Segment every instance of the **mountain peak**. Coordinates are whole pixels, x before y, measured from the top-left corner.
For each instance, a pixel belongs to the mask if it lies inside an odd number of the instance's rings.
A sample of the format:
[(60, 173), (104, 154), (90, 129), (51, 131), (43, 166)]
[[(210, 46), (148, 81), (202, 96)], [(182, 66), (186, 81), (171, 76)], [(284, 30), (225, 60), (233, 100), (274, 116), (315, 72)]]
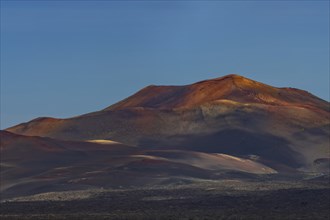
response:
[[(248, 85), (248, 84), (252, 85), (261, 84), (261, 83), (258, 82), (248, 78), (242, 76), (237, 74), (230, 74), (220, 77), (211, 79), (200, 81), (194, 84), (214, 83), (218, 83), (223, 82), (230, 84), (233, 84), (237, 86)], [(264, 86), (268, 86), (267, 85), (263, 84)]]
[(230, 74), (220, 77), (212, 79), (209, 80), (216, 80), (231, 79), (233, 80), (238, 79), (249, 79), (238, 74)]

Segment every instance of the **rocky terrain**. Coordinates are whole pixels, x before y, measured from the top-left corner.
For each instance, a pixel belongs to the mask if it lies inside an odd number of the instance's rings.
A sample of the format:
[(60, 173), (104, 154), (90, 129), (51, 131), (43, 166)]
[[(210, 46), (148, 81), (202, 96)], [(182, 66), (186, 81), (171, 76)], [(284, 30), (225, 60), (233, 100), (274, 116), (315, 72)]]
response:
[(265, 181), (245, 181), (234, 179), (232, 180), (206, 181), (196, 180), (189, 184), (170, 184), (163, 186), (123, 189), (101, 189), (45, 193), (27, 197), (17, 198), (1, 203), (1, 219), (165, 219), (291, 219), (329, 219), (329, 209), (330, 191), (328, 182), (318, 182), (302, 181), (296, 182), (279, 180)]

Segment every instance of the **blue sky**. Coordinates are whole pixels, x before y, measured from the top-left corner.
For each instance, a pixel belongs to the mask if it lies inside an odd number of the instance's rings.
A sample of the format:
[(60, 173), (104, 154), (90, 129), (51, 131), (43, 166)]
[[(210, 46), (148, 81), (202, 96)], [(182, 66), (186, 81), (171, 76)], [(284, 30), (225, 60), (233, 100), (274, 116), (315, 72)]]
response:
[(235, 73), (269, 84), (280, 87), (294, 87), (306, 90), (324, 99), (329, 101), (329, 1), (311, 1), (123, 1), (1, 1), (1, 129), (42, 116), (47, 116), (64, 118), (102, 109), (128, 96), (149, 84), (164, 85), (174, 85), (189, 84), (197, 81)]

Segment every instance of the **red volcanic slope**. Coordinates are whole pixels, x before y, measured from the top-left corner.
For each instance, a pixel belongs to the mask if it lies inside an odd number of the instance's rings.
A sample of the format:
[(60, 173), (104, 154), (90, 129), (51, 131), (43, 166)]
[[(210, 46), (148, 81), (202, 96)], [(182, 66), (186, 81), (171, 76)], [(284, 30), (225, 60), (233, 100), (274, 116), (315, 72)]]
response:
[(190, 85), (182, 86), (149, 86), (141, 90), (135, 94), (105, 109), (105, 111), (110, 110), (115, 110), (139, 107), (163, 109), (184, 108), (189, 108), (217, 100), (230, 100), (242, 103), (258, 103), (274, 105), (293, 105), (305, 107), (318, 108), (328, 111), (329, 107), (328, 103), (305, 91), (291, 88), (277, 88), (237, 75), (228, 75), (223, 77), (199, 82)]

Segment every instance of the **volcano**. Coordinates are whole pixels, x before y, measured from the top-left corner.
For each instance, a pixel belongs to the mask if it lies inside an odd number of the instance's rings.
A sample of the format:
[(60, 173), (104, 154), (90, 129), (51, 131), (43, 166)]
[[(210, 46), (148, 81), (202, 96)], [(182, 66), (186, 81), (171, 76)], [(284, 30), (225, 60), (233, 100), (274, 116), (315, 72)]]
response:
[(174, 150), (191, 151), (205, 153), (221, 153), (247, 159), (252, 158), (280, 172), (303, 171), (320, 171), (322, 166), (316, 165), (318, 161), (327, 161), (329, 157), (330, 118), (329, 103), (305, 91), (292, 88), (277, 88), (237, 75), (228, 75), (220, 78), (207, 80), (184, 86), (148, 86), (129, 97), (102, 110), (66, 119), (40, 118), (6, 129), (10, 132), (22, 135), (47, 137), (67, 141), (106, 140), (115, 141), (142, 149), (155, 150)]

